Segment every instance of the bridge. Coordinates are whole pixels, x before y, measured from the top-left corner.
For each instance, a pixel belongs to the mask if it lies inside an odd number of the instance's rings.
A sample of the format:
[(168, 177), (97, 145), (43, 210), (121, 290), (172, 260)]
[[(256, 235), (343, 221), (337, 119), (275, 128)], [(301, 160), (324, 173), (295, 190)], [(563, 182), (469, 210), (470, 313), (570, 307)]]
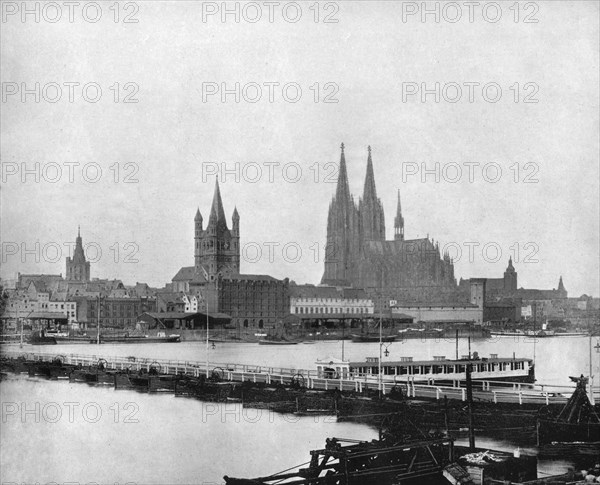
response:
[[(69, 355), (39, 352), (25, 352), (15, 349), (3, 349), (2, 354), (4, 358), (24, 358), (28, 360), (49, 362), (59, 358), (65, 364), (88, 366), (96, 366), (100, 360), (104, 360), (106, 368), (133, 372), (143, 370), (149, 371), (151, 367), (158, 370), (161, 374), (199, 377), (203, 375), (216, 375), (225, 381), (288, 385), (296, 384), (309, 389), (351, 391), (361, 393), (367, 390), (378, 391), (380, 385), (377, 376), (356, 374), (346, 378), (332, 378), (318, 377), (316, 370), (231, 363), (208, 362), (190, 361), (95, 355), (70, 354)], [(574, 385), (554, 385), (491, 381), (482, 381), (474, 381), (473, 398), (475, 402), (545, 405), (564, 405), (575, 389)], [(467, 401), (467, 391), (465, 381), (455, 380), (451, 385), (441, 383), (431, 379), (427, 381), (415, 381), (413, 376), (384, 376), (381, 383), (381, 393), (387, 395), (394, 389), (400, 389), (406, 397), (418, 399), (438, 400), (445, 399)], [(600, 399), (600, 393), (595, 389), (593, 398)]]

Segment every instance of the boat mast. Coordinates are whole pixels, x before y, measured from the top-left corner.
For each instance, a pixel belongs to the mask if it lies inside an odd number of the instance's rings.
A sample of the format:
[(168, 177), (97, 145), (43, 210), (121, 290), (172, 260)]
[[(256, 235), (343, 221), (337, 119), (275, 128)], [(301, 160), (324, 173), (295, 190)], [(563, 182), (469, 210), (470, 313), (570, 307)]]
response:
[(206, 376), (208, 379), (209, 375), (209, 312), (208, 299), (208, 295), (207, 293), (205, 297), (206, 299), (206, 353)]
[(471, 356), (469, 355), (468, 361), (465, 367), (466, 373), (467, 400), (468, 408), (468, 417), (469, 439), (469, 448), (474, 451), (475, 447), (475, 436), (473, 418), (473, 402), (472, 379), (472, 369)]
[(537, 342), (536, 334), (535, 333), (537, 318), (537, 304), (534, 302), (532, 303), (533, 307), (533, 365), (535, 365), (535, 345)]
[(455, 359), (458, 360), (459, 358), (459, 332), (458, 327), (455, 332)]
[(100, 345), (100, 311), (101, 297), (99, 293), (98, 297), (98, 301), (97, 320), (97, 345)]
[[(206, 295), (206, 377), (209, 378), (209, 319), (208, 292)], [(218, 281), (219, 273), (215, 277), (215, 311), (218, 307)]]
[[(594, 347), (596, 351), (596, 353), (600, 355), (600, 341), (598, 341)], [(591, 393), (592, 397), (592, 404), (595, 404), (593, 391), (592, 386), (590, 383), (590, 388), (592, 389)], [(598, 370), (600, 376), (600, 361), (599, 363)], [(599, 379), (599, 386), (598, 386), (600, 390), (600, 377)]]
[[(23, 327), (23, 323), (21, 320), (21, 325), (20, 344), (20, 348), (24, 347), (23, 346), (23, 332), (24, 334)], [(20, 299), (17, 303), (17, 308), (16, 319), (17, 327), (19, 323), (19, 313)]]
[(379, 397), (381, 400), (382, 394), (382, 384), (383, 386), (382, 377), (382, 345), (383, 347), (382, 338), (382, 318), (383, 306), (382, 308), (383, 302), (383, 294), (380, 303), (380, 311), (379, 334), (379, 354), (378, 365), (379, 387)]
[(593, 387), (594, 389), (593, 382), (594, 378), (593, 374), (592, 359), (592, 334), (590, 331), (589, 340), (589, 371), (590, 387), (589, 385), (590, 391), (590, 401), (592, 405), (595, 405), (594, 394)]
[(342, 320), (342, 362), (344, 359), (344, 346), (345, 328), (345, 321), (343, 317)]

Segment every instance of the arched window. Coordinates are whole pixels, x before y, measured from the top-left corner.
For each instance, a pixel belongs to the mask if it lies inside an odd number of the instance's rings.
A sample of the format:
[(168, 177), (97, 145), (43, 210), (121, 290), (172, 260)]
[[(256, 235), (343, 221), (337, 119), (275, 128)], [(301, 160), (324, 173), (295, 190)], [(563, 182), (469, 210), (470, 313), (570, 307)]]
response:
[(262, 319), (260, 319), (258, 323), (258, 326), (261, 330), (264, 326), (264, 324)]
[(243, 323), (244, 328), (247, 328), (248, 326), (248, 321), (246, 318)]

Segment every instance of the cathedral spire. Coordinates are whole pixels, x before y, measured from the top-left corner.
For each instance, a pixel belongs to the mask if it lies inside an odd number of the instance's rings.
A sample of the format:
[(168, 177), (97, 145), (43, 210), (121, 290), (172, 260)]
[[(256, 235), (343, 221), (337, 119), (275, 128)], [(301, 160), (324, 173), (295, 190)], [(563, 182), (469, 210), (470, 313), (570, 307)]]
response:
[(209, 225), (213, 224), (216, 225), (224, 224), (226, 228), (227, 226), (225, 215), (222, 201), (217, 177), (215, 184), (215, 188), (209, 221)]
[(353, 262), (358, 252), (359, 236), (359, 213), (349, 189), (348, 176), (345, 157), (345, 146), (342, 142), (337, 184), (335, 194), (329, 206), (327, 225), (327, 243), (325, 253), (325, 269), (321, 283), (340, 285), (347, 285), (351, 274), (354, 269)]
[(341, 145), (341, 154), (340, 161), (339, 172), (336, 190), (336, 199), (341, 202), (343, 201), (350, 200), (350, 192), (347, 171), (344, 151), (345, 147), (343, 142)]
[(397, 201), (397, 211), (396, 216), (394, 222), (394, 226), (395, 240), (404, 240), (404, 219), (402, 215), (401, 200), (400, 194), (400, 190), (398, 188)]
[(371, 154), (371, 148), (369, 145), (368, 150), (367, 170), (366, 173), (363, 196), (359, 204), (359, 209), (361, 220), (361, 238), (363, 242), (374, 240), (381, 241), (385, 241), (385, 222), (383, 208), (381, 202), (377, 196), (375, 184), (373, 165)]
[(372, 147), (368, 146), (368, 154), (367, 169), (364, 188), (363, 195), (363, 201), (372, 200), (377, 200), (373, 166), (371, 154), (371, 148)]

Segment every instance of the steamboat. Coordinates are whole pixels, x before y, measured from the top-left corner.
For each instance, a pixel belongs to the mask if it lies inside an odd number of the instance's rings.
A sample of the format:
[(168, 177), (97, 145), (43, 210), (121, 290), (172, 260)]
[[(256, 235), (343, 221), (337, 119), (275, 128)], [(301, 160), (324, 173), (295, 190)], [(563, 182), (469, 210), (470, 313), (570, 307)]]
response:
[(404, 357), (397, 361), (380, 362), (378, 357), (367, 357), (365, 361), (352, 362), (333, 358), (329, 358), (317, 361), (317, 375), (322, 378), (345, 379), (352, 379), (375, 382), (379, 380), (379, 373), (381, 368), (381, 380), (386, 382), (419, 381), (429, 382), (434, 381), (442, 383), (459, 381), (465, 379), (467, 365), (471, 366), (472, 380), (531, 383), (535, 382), (534, 364), (532, 359), (515, 357), (500, 357), (496, 354), (491, 354), (489, 358), (480, 356), (475, 351), (472, 357), (464, 356), (460, 359), (448, 359), (444, 356), (434, 356), (434, 360), (425, 360), (413, 361), (412, 357)]

